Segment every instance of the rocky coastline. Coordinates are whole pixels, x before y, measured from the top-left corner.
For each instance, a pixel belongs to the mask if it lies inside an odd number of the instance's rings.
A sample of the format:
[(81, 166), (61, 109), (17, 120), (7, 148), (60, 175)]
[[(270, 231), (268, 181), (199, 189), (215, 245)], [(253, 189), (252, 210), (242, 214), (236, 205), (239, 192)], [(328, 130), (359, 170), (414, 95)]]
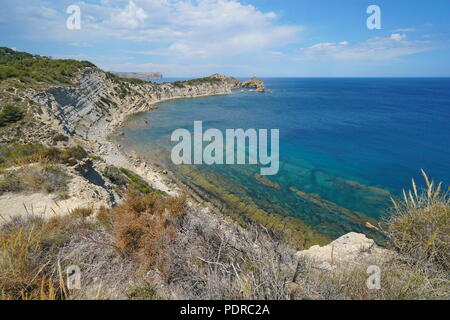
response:
[[(184, 185), (169, 171), (149, 162), (138, 155), (124, 152), (110, 137), (119, 133), (126, 118), (136, 113), (156, 110), (158, 103), (168, 100), (230, 94), (233, 90), (245, 88), (255, 92), (265, 92), (264, 81), (254, 78), (244, 82), (218, 74), (204, 78), (172, 83), (154, 83), (128, 80), (103, 71), (95, 67), (82, 68), (70, 84), (46, 87), (38, 90), (30, 89), (20, 93), (38, 108), (32, 120), (39, 125), (29, 127), (20, 139), (5, 134), (2, 138), (3, 143), (17, 143), (38, 142), (48, 146), (55, 145), (54, 134), (69, 137), (55, 144), (57, 148), (75, 148), (80, 144), (90, 155), (60, 166), (71, 179), (65, 195), (37, 193), (9, 193), (0, 195), (0, 208), (10, 207), (6, 217), (13, 219), (33, 213), (37, 213), (49, 219), (85, 208), (95, 211), (110, 210), (127, 201), (126, 195), (118, 190), (111, 176), (105, 173), (113, 169), (132, 175), (136, 174), (152, 188), (169, 196), (176, 197), (186, 193), (189, 216), (185, 222), (182, 236), (190, 243), (199, 237), (198, 232), (207, 233), (205, 243), (199, 243), (199, 248), (213, 249), (209, 241), (226, 241), (229, 256), (223, 257), (226, 268), (242, 267), (228, 260), (235, 255), (232, 250), (237, 250), (250, 261), (259, 265), (269, 279), (280, 272), (292, 273), (293, 277), (278, 298), (298, 298), (319, 299), (325, 296), (307, 288), (312, 283), (318, 284), (317, 279), (346, 271), (349, 267), (356, 268), (363, 274), (368, 265), (386, 263), (393, 253), (376, 245), (374, 241), (361, 234), (350, 233), (326, 245), (299, 248), (283, 241), (275, 241), (270, 231), (254, 222), (244, 226), (222, 212), (219, 200), (213, 199)], [(139, 285), (150, 278), (158, 289), (158, 294), (168, 298), (200, 298), (200, 295), (190, 296), (189, 285), (185, 288), (183, 283), (169, 285), (158, 272), (154, 270), (139, 280), (124, 274), (121, 280), (110, 280), (107, 273), (102, 278), (109, 291), (105, 291), (105, 297), (111, 299), (123, 298), (123, 292), (129, 286), (123, 281), (134, 281)], [(312, 279), (308, 280), (298, 278), (299, 265), (307, 269)], [(92, 299), (90, 291), (98, 287), (92, 278), (91, 283), (82, 294)], [(183, 257), (179, 262), (183, 268), (192, 268), (190, 272), (198, 272), (195, 265), (183, 265), (189, 257)], [(276, 185), (257, 176), (261, 183), (278, 189)], [(235, 284), (220, 285), (221, 289), (231, 290)], [(189, 246), (182, 250), (193, 253), (196, 249)], [(104, 261), (100, 260), (92, 268), (99, 268)], [(275, 267), (273, 259), (284, 261)], [(130, 268), (138, 268), (135, 264), (128, 262)], [(182, 249), (180, 242), (173, 250)], [(83, 245), (93, 245), (78, 239)], [(104, 237), (111, 237), (97, 230)], [(186, 283), (194, 280), (189, 276)], [(236, 282), (244, 281), (238, 276)], [(220, 297), (212, 296), (208, 293), (207, 298)], [(202, 260), (208, 267), (208, 260)], [(124, 268), (118, 263), (116, 268)]]

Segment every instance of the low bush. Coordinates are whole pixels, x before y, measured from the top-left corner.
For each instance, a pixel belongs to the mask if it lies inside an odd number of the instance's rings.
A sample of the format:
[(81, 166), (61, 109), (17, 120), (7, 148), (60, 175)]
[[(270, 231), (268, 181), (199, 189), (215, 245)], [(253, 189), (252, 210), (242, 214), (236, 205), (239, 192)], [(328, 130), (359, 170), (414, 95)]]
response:
[(125, 187), (127, 185), (128, 181), (127, 177), (116, 167), (113, 166), (109, 166), (104, 170), (103, 174), (114, 184), (121, 187)]
[(165, 193), (156, 189), (152, 188), (144, 179), (137, 174), (127, 169), (123, 168), (119, 168), (112, 166), (107, 166), (103, 173), (113, 183), (123, 189), (129, 188), (134, 189), (144, 194), (152, 194), (156, 196), (161, 197), (165, 195)]
[(368, 277), (367, 270), (367, 265), (353, 265), (333, 271), (319, 271), (313, 267), (314, 264), (306, 260), (301, 262), (300, 269), (302, 272), (298, 280), (299, 290), (294, 295), (293, 299), (336, 300), (410, 300), (443, 299), (448, 295), (448, 276), (441, 270), (425, 268), (421, 266), (410, 264), (400, 258), (394, 258), (378, 265), (381, 271), (380, 287), (377, 291), (368, 289), (367, 284)]
[(69, 176), (57, 166), (51, 165), (39, 165), (35, 166), (26, 166), (19, 169), (6, 171), (0, 178), (0, 194), (7, 192), (19, 192), (23, 191), (52, 193), (57, 192), (61, 193), (67, 191), (67, 185), (69, 180)]
[(130, 300), (158, 300), (157, 290), (156, 289), (154, 285), (150, 283), (144, 283), (146, 284), (136, 287), (130, 288), (128, 293), (127, 294), (127, 298)]
[(53, 141), (56, 145), (57, 142), (67, 142), (69, 141), (69, 137), (65, 135), (61, 134), (60, 134), (53, 136)]
[(0, 112), (0, 127), (3, 126), (20, 121), (22, 118), (23, 120), (24, 113), (21, 109), (15, 106), (11, 105), (7, 105), (3, 107), (3, 108)]

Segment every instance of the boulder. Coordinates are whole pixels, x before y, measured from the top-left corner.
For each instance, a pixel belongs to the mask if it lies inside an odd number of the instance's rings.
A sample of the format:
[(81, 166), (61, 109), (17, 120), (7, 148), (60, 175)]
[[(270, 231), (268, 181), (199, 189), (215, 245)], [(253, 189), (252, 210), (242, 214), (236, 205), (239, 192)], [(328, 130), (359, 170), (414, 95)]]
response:
[(367, 265), (379, 263), (387, 260), (393, 253), (389, 250), (383, 248), (377, 245), (373, 240), (368, 238), (363, 234), (352, 232), (339, 238), (327, 245), (322, 247), (318, 246), (318, 245), (310, 247), (309, 249), (297, 252), (296, 255), (299, 258), (306, 258), (314, 263), (318, 269), (333, 270), (339, 267), (352, 265)]

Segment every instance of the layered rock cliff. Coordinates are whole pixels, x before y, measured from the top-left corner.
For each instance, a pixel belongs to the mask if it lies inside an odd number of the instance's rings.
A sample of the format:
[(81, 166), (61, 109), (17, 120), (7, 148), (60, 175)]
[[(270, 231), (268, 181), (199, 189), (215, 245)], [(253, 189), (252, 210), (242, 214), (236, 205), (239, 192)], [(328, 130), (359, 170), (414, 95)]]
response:
[(116, 77), (97, 68), (91, 67), (82, 71), (71, 86), (53, 87), (31, 97), (34, 101), (47, 108), (43, 111), (47, 117), (56, 119), (64, 131), (72, 135), (78, 135), (85, 138), (91, 138), (96, 135), (104, 135), (123, 121), (124, 117), (133, 113), (148, 111), (154, 108), (155, 104), (165, 100), (226, 94), (230, 94), (234, 88), (253, 87), (254, 81), (243, 83), (235, 79), (216, 74), (209, 77), (182, 82), (168, 83), (156, 83), (133, 81)]

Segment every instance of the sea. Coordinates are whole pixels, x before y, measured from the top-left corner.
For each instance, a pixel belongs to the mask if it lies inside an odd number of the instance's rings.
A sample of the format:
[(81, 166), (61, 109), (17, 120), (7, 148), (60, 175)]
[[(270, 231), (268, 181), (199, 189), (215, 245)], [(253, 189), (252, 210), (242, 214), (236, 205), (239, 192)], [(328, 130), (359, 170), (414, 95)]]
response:
[[(143, 113), (129, 117), (123, 128), (123, 135), (113, 138), (127, 150), (169, 169), (184, 183), (205, 196), (220, 198), (231, 204), (231, 210), (261, 210), (268, 214), (296, 219), (322, 234), (334, 238), (349, 232), (368, 232), (367, 222), (375, 225), (391, 213), (391, 198), (401, 197), (403, 189), (409, 190), (413, 178), (419, 186), (423, 186), (422, 168), (434, 181), (441, 181), (448, 186), (450, 181), (450, 78), (263, 78), (267, 91), (261, 94), (240, 88), (229, 95), (175, 100), (160, 103), (156, 112)], [(259, 176), (260, 167), (250, 165), (174, 165), (169, 155), (174, 144), (170, 140), (171, 133), (178, 128), (193, 130), (194, 121), (202, 121), (204, 130), (214, 128), (221, 130), (232, 129), (280, 129), (280, 170), (276, 176)]]

